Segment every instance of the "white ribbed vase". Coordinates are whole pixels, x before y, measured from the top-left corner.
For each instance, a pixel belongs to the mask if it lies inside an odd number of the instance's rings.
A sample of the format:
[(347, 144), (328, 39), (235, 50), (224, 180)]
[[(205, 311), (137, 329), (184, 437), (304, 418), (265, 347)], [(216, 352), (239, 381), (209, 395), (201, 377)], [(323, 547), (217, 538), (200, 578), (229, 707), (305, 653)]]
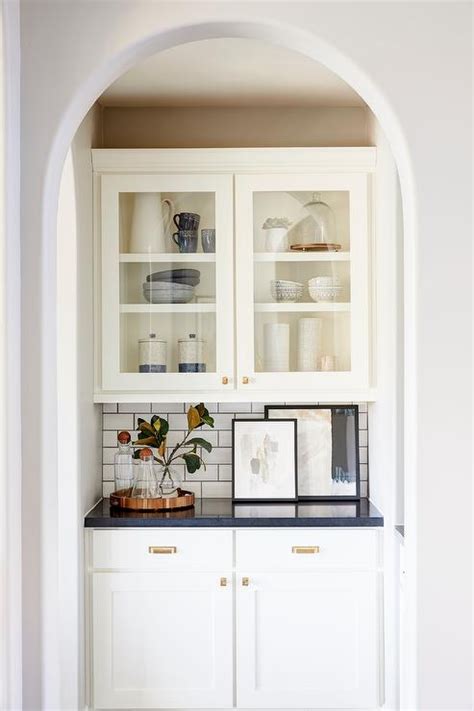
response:
[(322, 319), (318, 318), (301, 318), (298, 322), (298, 346), (297, 365), (299, 371), (316, 371), (321, 350)]

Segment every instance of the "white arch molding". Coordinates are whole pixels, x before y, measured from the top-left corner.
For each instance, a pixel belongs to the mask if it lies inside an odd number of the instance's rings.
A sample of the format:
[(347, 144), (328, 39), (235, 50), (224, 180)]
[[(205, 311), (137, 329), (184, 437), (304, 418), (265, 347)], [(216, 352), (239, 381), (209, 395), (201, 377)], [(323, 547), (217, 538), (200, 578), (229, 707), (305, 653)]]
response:
[[(43, 400), (42, 413), (45, 422), (58, 423), (58, 400), (62, 407), (74, 407), (76, 403), (67, 400), (68, 394), (58, 392), (56, 360), (58, 331), (56, 318), (57, 284), (56, 259), (58, 202), (62, 172), (66, 156), (78, 127), (90, 108), (111, 83), (135, 64), (158, 52), (189, 42), (222, 37), (260, 40), (273, 43), (306, 55), (337, 74), (356, 90), (372, 110), (388, 139), (399, 173), (403, 206), (404, 236), (404, 286), (405, 390), (404, 411), (405, 452), (405, 503), (407, 571), (416, 571), (416, 482), (417, 460), (416, 437), (416, 369), (415, 276), (417, 236), (414, 179), (408, 148), (398, 120), (382, 91), (350, 58), (312, 34), (285, 23), (232, 21), (185, 25), (150, 36), (130, 45), (97, 68), (72, 99), (59, 125), (50, 151), (42, 200), (42, 313), (44, 326), (41, 339)], [(67, 546), (67, 533), (60, 530), (59, 511), (70, 511), (72, 516), (78, 516), (77, 500), (71, 500), (71, 493), (78, 492), (78, 482), (66, 482), (58, 474), (61, 463), (43, 451), (41, 462), (42, 490), (55, 493), (55, 507), (51, 508), (51, 498), (43, 496), (44, 503), (41, 515), (43, 537), (41, 547), (44, 592), (42, 609), (43, 699), (46, 708), (80, 708), (76, 685), (64, 687), (62, 679), (71, 679), (71, 668), (79, 665), (79, 632), (73, 611), (68, 621), (56, 613), (67, 608), (66, 601), (60, 599), (59, 581), (72, 577), (79, 563), (79, 553), (68, 549), (68, 556), (60, 555), (61, 546)], [(412, 674), (408, 697), (412, 699), (409, 707), (416, 708), (415, 668), (416, 610), (416, 576), (410, 576), (408, 626), (412, 633), (406, 649)], [(69, 641), (69, 655), (59, 654), (65, 636)], [(51, 580), (58, 582), (53, 592)]]

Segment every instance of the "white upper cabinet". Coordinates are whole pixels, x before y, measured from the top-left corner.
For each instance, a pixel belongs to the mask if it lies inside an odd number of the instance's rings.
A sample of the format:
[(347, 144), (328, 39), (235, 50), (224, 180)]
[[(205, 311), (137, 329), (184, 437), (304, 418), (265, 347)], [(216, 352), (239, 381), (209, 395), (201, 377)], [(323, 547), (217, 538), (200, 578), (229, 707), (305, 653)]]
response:
[[(96, 259), (95, 401), (177, 401), (201, 399), (287, 401), (323, 400), (369, 400), (374, 398), (371, 330), (371, 294), (370, 175), (375, 167), (375, 148), (306, 149), (94, 150)], [(323, 241), (334, 246), (310, 251), (307, 246)], [(203, 242), (202, 230), (215, 230), (215, 252), (212, 246), (213, 232), (207, 232), (207, 242)], [(300, 243), (305, 249), (291, 249)], [(290, 222), (287, 232), (281, 225)]]

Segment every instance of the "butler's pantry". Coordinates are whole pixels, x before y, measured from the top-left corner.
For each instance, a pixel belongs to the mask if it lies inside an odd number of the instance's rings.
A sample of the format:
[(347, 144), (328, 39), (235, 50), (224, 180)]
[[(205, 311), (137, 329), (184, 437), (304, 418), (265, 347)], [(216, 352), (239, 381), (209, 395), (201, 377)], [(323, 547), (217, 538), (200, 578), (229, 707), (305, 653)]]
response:
[[(84, 592), (81, 627), (85, 707), (91, 711), (106, 709), (395, 709), (403, 692), (404, 518), (400, 422), (403, 376), (394, 335), (401, 329), (401, 214), (397, 174), (391, 151), (377, 120), (357, 93), (329, 69), (295, 52), (256, 40), (213, 39), (180, 45), (151, 56), (117, 79), (91, 108), (77, 132), (66, 165), (60, 197), (59, 233), (76, 236), (57, 256), (63, 291), (60, 309), (77, 313), (78, 380), (82, 395), (78, 434), (81, 453), (81, 534), (85, 554), (78, 561)], [(78, 292), (71, 303), (65, 277), (74, 259)], [(68, 184), (75, 194), (74, 225), (67, 220)]]

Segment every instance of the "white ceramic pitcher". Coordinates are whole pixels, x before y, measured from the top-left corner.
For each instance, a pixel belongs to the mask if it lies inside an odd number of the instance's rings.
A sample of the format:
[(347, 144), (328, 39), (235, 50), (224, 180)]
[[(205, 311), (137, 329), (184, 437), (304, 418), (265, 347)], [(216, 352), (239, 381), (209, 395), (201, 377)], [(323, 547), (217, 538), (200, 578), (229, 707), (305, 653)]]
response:
[[(162, 199), (160, 193), (145, 192), (147, 193), (135, 193), (134, 200), (129, 247), (129, 253), (161, 253), (170, 251), (169, 233), (175, 208), (172, 201), (166, 198)], [(163, 205), (165, 205), (168, 214), (163, 218)]]

